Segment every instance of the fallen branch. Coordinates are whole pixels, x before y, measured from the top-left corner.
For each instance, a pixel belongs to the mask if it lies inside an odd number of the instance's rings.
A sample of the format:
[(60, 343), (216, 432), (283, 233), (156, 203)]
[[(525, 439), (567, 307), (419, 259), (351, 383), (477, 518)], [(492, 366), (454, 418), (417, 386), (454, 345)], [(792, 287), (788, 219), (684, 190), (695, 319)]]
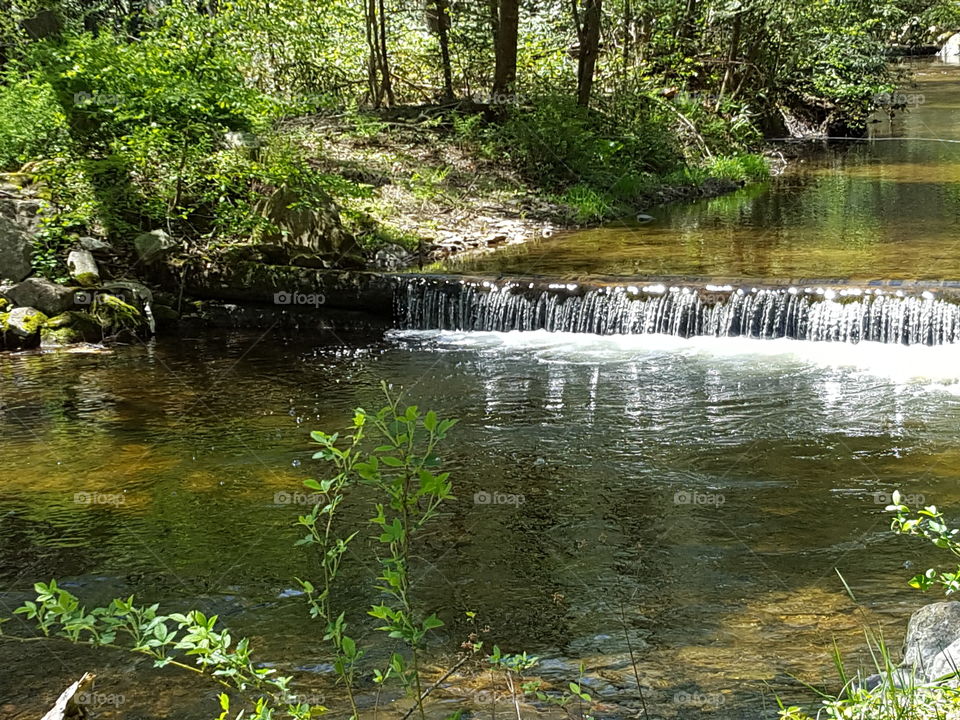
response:
[(67, 688), (58, 698), (53, 708), (44, 715), (42, 720), (80, 720), (88, 717), (86, 710), (78, 699), (93, 682), (96, 676), (91, 673), (85, 673), (82, 677)]

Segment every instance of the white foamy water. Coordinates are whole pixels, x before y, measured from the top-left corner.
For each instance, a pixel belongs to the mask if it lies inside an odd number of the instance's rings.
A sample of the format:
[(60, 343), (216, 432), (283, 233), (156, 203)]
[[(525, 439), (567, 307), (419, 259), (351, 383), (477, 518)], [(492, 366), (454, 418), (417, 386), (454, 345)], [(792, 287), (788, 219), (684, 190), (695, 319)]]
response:
[(817, 367), (844, 369), (853, 373), (885, 378), (898, 383), (924, 384), (960, 393), (960, 345), (910, 346), (868, 342), (854, 344), (807, 341), (784, 338), (764, 340), (739, 337), (696, 337), (688, 338), (659, 334), (629, 335), (603, 335), (549, 332), (545, 330), (500, 332), (472, 332), (429, 330), (394, 330), (387, 333), (390, 338), (412, 341), (441, 349), (460, 349), (528, 355), (539, 362), (582, 364), (606, 364), (649, 360), (660, 355), (666, 363), (670, 356), (699, 359), (715, 365), (775, 373)]

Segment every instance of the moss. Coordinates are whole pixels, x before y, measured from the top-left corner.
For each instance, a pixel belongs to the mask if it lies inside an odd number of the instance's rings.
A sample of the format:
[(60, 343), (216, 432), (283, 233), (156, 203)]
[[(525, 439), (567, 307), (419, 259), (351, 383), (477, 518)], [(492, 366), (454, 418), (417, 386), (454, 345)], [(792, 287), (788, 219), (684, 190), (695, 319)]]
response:
[(95, 273), (80, 273), (75, 276), (76, 283), (84, 287), (94, 287), (98, 285), (100, 281), (99, 276)]
[(46, 315), (38, 311), (25, 316), (22, 322), (22, 329), (30, 335), (38, 335), (44, 324), (48, 319)]
[(7, 298), (0, 296), (0, 312), (5, 311), (11, 304)]
[(44, 327), (40, 333), (42, 347), (56, 347), (76, 344), (86, 340), (81, 332), (68, 326), (55, 328)]
[(113, 331), (129, 330), (134, 331), (146, 325), (143, 315), (139, 309), (127, 303), (118, 297), (100, 292), (91, 307), (90, 313), (99, 323), (104, 330)]
[[(43, 344), (48, 344), (47, 338), (61, 338), (74, 337), (75, 339), (59, 341), (55, 344), (69, 344), (83, 341), (90, 342), (96, 342), (102, 339), (103, 332), (99, 321), (87, 312), (69, 311), (48, 319), (44, 324), (41, 334)], [(60, 333), (64, 330), (68, 330), (69, 332)]]

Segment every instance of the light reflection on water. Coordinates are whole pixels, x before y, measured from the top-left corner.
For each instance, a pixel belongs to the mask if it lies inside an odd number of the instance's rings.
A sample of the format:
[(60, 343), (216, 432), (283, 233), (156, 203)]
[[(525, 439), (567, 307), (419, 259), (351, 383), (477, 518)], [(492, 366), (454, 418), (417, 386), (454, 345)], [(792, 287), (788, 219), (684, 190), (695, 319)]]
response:
[[(221, 613), (237, 632), (253, 635), (260, 654), (286, 667), (321, 666), (326, 660), (291, 581), (313, 570), (292, 547), (297, 507), (276, 503), (277, 492), (293, 492), (319, 469), (309, 462), (308, 431), (342, 426), (355, 405), (376, 406), (380, 377), (406, 388), (411, 401), (461, 419), (446, 454), (458, 488), (450, 514), (420, 550), (431, 562), (418, 567), (420, 597), (449, 623), (432, 652), (442, 658), (469, 632), (461, 612), (474, 609), (493, 629), (492, 643), (545, 656), (547, 677), (572, 679), (578, 659), (586, 659), (597, 694), (620, 716), (636, 703), (632, 674), (624, 665), (625, 631), (634, 645), (650, 702), (663, 717), (753, 717), (771, 702), (763, 681), (793, 697), (804, 695), (787, 674), (816, 682), (831, 675), (826, 651), (834, 636), (850, 652), (861, 648), (863, 619), (879, 622), (897, 639), (910, 610), (924, 601), (906, 586), (905, 559), (921, 565), (932, 559), (925, 549), (885, 533), (884, 494), (897, 487), (950, 508), (960, 502), (955, 356), (939, 348), (847, 347), (791, 341), (681, 340), (675, 338), (391, 332), (385, 337), (323, 338), (316, 343), (256, 342), (255, 335), (208, 336), (90, 356), (29, 355), (5, 358), (0, 366), (3, 478), (0, 488), (0, 567), (8, 605), (21, 601), (34, 581), (62, 576), (90, 603), (131, 591), (175, 609), (194, 604)], [(103, 662), (73, 650), (36, 658), (2, 645), (3, 661), (18, 672), (0, 677), (0, 699), (13, 699), (28, 718), (78, 670), (101, 667), (101, 688), (119, 686), (131, 696), (126, 714), (177, 703), (180, 717), (203, 717), (204, 699), (191, 704), (168, 674), (146, 688), (121, 657)], [(375, 594), (355, 577), (347, 603), (358, 619)], [(76, 492), (122, 494), (122, 503), (85, 505), (75, 502)], [(475, 504), (477, 493), (523, 495), (522, 504)], [(844, 591), (833, 569), (839, 567), (866, 609), (861, 616)], [(694, 707), (691, 696), (723, 700)], [(312, 682), (332, 694), (321, 671)]]

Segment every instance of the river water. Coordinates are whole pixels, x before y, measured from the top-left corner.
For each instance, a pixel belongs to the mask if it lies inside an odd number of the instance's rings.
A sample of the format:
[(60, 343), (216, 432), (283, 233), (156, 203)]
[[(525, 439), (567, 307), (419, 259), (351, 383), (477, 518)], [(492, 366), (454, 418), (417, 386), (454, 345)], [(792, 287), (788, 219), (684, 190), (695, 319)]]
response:
[[(86, 355), (25, 353), (0, 357), (0, 458), (0, 606), (5, 614), (29, 596), (32, 583), (56, 577), (91, 605), (131, 593), (171, 611), (195, 607), (219, 614), (235, 633), (251, 636), (259, 657), (297, 675), (301, 688), (338, 706), (318, 626), (310, 621), (294, 580), (317, 570), (293, 545), (302, 481), (324, 473), (310, 458), (309, 431), (343, 427), (355, 406), (378, 407), (381, 378), (404, 390), (409, 401), (460, 420), (444, 450), (458, 496), (418, 550), (415, 593), (447, 622), (429, 648), (430, 662), (447, 663), (471, 628), (463, 612), (477, 612), (489, 644), (542, 657), (536, 674), (557, 685), (578, 679), (580, 662), (602, 718), (632, 717), (640, 706), (637, 675), (651, 718), (754, 718), (775, 716), (775, 693), (790, 702), (811, 698), (800, 682), (837, 687), (829, 652), (835, 641), (855, 668), (865, 659), (864, 626), (880, 627), (895, 648), (911, 611), (928, 600), (905, 585), (910, 575), (939, 559), (921, 544), (891, 536), (884, 507), (893, 489), (952, 510), (959, 505), (960, 353), (952, 346), (933, 347), (715, 338), (390, 330), (292, 339), (259, 333), (203, 333)], [(958, 279), (960, 255), (952, 240), (960, 146), (919, 140), (835, 146), (770, 183), (731, 196), (665, 211), (653, 227), (609, 229), (562, 237), (538, 248), (472, 261), (470, 272), (723, 274)], [(0, 711), (7, 718), (37, 718), (82, 671), (98, 672), (99, 718), (212, 717), (216, 692), (192, 679), (121, 655), (48, 643), (0, 644)], [(960, 76), (933, 65), (918, 77), (926, 102), (892, 124), (894, 134), (949, 137), (960, 109)], [(376, 591), (358, 569), (342, 598), (373, 661), (390, 651), (377, 633), (358, 630)], [(479, 677), (445, 690), (435, 713), (486, 704), (502, 690)], [(498, 702), (496, 717), (514, 712), (508, 702)], [(24, 632), (17, 619), (6, 632)]]

